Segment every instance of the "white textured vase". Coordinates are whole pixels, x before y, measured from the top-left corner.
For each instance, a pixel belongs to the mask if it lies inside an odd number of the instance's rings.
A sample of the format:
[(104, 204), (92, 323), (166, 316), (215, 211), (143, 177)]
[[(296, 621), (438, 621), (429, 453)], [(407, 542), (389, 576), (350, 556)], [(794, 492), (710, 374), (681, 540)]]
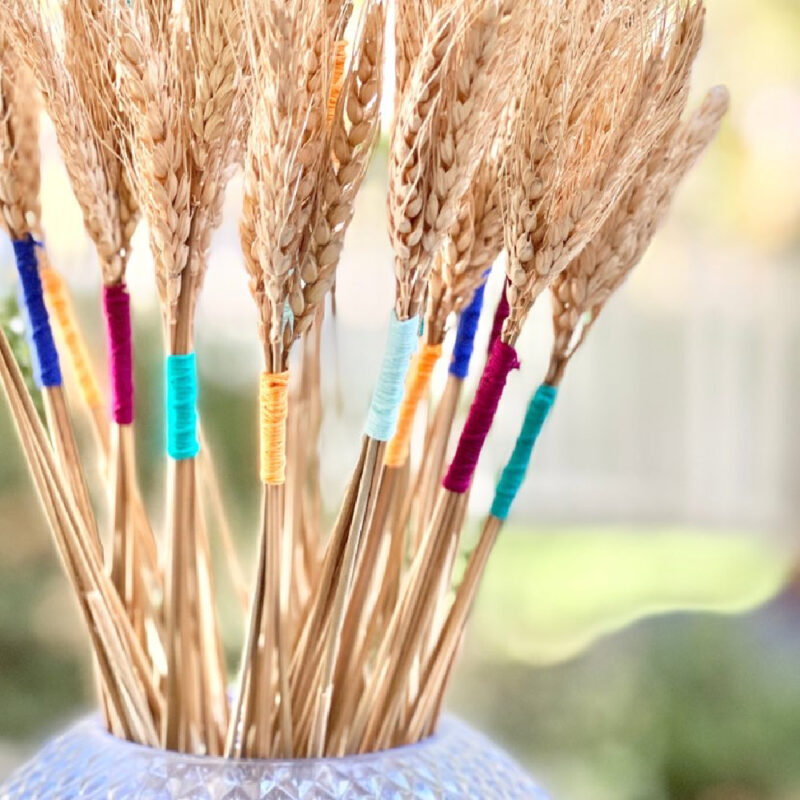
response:
[(443, 720), (438, 734), (418, 744), (374, 754), (336, 758), (297, 760), (233, 760), (185, 755), (147, 748), (119, 740), (104, 731), (94, 719), (83, 720), (49, 743), (0, 788), (1, 800), (208, 800), (348, 800), (352, 799), (404, 800), (548, 800), (543, 790), (509, 757), (479, 733), (451, 718)]

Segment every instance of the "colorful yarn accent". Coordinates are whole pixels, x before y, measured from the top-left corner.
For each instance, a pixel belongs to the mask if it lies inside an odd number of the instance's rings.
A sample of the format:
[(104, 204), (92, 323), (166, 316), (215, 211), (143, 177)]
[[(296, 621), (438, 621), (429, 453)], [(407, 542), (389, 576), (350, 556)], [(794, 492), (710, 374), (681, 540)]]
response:
[(288, 393), (289, 371), (278, 373), (262, 373), (260, 379), (260, 474), (262, 483), (269, 485), (281, 485), (285, 483), (286, 463), (286, 435), (288, 411)]
[(393, 311), (391, 319), (388, 339), (376, 388), (374, 392), (365, 427), (365, 434), (374, 440), (388, 442), (395, 433), (398, 411), (403, 398), (405, 379), (411, 358), (415, 348), (419, 329), (419, 319), (415, 317), (400, 322)]
[(471, 303), (461, 312), (459, 320), (452, 358), (449, 370), (450, 374), (462, 380), (467, 377), (474, 347), (474, 343), (483, 306), (485, 291), (485, 282), (475, 290)]
[(471, 484), (481, 451), (491, 426), (509, 374), (520, 366), (515, 348), (497, 339), (491, 351), (472, 404), (453, 459), (443, 482), (444, 488), (453, 493), (462, 494), (467, 492)]
[(195, 457), (199, 451), (199, 443), (197, 437), (197, 406), (198, 388), (196, 358), (194, 353), (183, 355), (171, 355), (166, 358), (166, 401), (167, 423), (167, 451), (169, 456), (175, 460), (187, 460)]
[(400, 409), (395, 433), (387, 447), (384, 462), (388, 467), (402, 467), (408, 460), (412, 430), (418, 407), (428, 387), (432, 373), (442, 353), (442, 345), (425, 344), (417, 353), (411, 365), (405, 385), (405, 394)]
[(63, 383), (58, 354), (53, 336), (48, 313), (44, 300), (43, 289), (35, 249), (38, 244), (29, 233), (24, 239), (12, 241), (16, 264), (21, 283), (24, 302), (30, 327), (30, 338), (33, 343), (36, 384), (42, 387), (58, 387)]
[(41, 383), (39, 379), (40, 368), (38, 362), (38, 357), (34, 340), (33, 341), (32, 330), (23, 292), (22, 284), (20, 282), (17, 289), (17, 298), (19, 313), (21, 319), (23, 323), (24, 334), (30, 359), (33, 381), (37, 388), (41, 389)]
[(112, 404), (112, 415), (115, 422), (120, 425), (131, 425), (134, 417), (134, 394), (130, 296), (124, 283), (112, 286), (104, 286), (102, 298), (104, 314), (107, 327), (109, 350), (109, 370), (111, 382)]
[(488, 353), (491, 353), (494, 343), (500, 339), (504, 323), (510, 312), (509, 302), (507, 296), (507, 280), (504, 284), (502, 293), (496, 308), (488, 345)]
[(558, 393), (558, 388), (547, 384), (542, 384), (537, 390), (529, 404), (522, 427), (510, 459), (505, 467), (497, 485), (491, 513), (495, 518), (505, 521), (508, 517), (512, 503), (516, 497), (527, 473), (535, 444), (543, 426), (551, 411)]
[(53, 269), (42, 267), (40, 271), (45, 300), (56, 330), (57, 335), (65, 350), (74, 376), (85, 402), (90, 409), (102, 406), (103, 400), (87, 348), (78, 326), (73, 308), (68, 295), (66, 285), (62, 276)]

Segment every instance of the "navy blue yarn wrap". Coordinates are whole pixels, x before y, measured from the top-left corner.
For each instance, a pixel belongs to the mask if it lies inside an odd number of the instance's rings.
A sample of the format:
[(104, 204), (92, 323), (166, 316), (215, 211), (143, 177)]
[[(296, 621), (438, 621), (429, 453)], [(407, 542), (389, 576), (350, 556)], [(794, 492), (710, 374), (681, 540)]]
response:
[(471, 303), (461, 312), (457, 329), (456, 339), (449, 371), (450, 374), (462, 380), (467, 378), (476, 335), (484, 301), (485, 282), (475, 290)]
[(62, 386), (62, 375), (57, 351), (44, 298), (35, 249), (38, 244), (29, 233), (24, 239), (16, 240), (12, 242), (30, 329), (30, 336), (35, 352), (33, 360), (36, 370), (35, 378), (39, 386), (46, 387)]

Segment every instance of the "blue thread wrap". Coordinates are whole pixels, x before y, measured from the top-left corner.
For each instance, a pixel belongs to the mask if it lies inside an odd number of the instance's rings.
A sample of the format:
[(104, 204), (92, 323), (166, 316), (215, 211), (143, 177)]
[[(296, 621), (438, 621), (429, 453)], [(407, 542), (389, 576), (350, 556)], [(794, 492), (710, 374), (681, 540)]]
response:
[(405, 380), (411, 358), (416, 348), (420, 320), (416, 317), (400, 322), (393, 311), (390, 323), (389, 334), (377, 385), (374, 392), (366, 423), (365, 431), (366, 435), (378, 441), (388, 442), (395, 432), (399, 408), (404, 394)]
[(21, 282), (18, 285), (17, 298), (19, 314), (23, 324), (24, 334), (28, 349), (34, 382), (37, 388), (41, 389), (42, 385), (40, 379), (40, 370), (36, 346), (33, 339), (31, 326), (23, 290)]
[(484, 300), (485, 282), (475, 290), (471, 303), (461, 312), (459, 320), (452, 358), (449, 370), (450, 374), (462, 380), (467, 377), (476, 335)]
[(511, 506), (523, 482), (528, 469), (536, 441), (557, 397), (557, 388), (543, 383), (537, 390), (529, 404), (523, 424), (511, 457), (505, 468), (497, 485), (494, 499), (491, 509), (491, 516), (504, 521), (508, 518)]
[(37, 243), (29, 233), (24, 239), (12, 241), (24, 302), (26, 320), (28, 324), (29, 340), (32, 344), (32, 357), (36, 382), (41, 387), (57, 387), (62, 385), (62, 376), (59, 359), (43, 294), (43, 290), (35, 250)]
[(172, 355), (167, 357), (166, 370), (167, 452), (173, 460), (184, 460), (193, 458), (199, 453), (199, 443), (197, 437), (197, 404), (198, 388), (196, 358), (194, 352), (186, 355)]

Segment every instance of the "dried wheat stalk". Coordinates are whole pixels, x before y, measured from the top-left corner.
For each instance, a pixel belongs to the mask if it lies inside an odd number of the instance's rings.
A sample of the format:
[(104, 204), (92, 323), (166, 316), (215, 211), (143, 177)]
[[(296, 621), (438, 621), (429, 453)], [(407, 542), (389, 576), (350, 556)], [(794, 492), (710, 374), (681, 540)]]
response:
[[(69, 174), (83, 212), (85, 226), (97, 249), (104, 284), (110, 287), (122, 282), (138, 215), (122, 151), (126, 143), (121, 133), (127, 123), (114, 93), (115, 69), (104, 43), (116, 35), (115, 19), (111, 4), (82, 0), (64, 0), (58, 12), (28, 3), (12, 5), (18, 27), (12, 29), (13, 41), (38, 76), (48, 112), (56, 122), (59, 143), (66, 162), (74, 165)], [(98, 407), (89, 409), (104, 453), (111, 496), (112, 537), (109, 556), (113, 578), (144, 643), (146, 627), (158, 628), (158, 599), (162, 594), (156, 542), (145, 512), (135, 472), (132, 432), (114, 423), (110, 437), (105, 416)], [(30, 166), (29, 192), (35, 192), (38, 207), (38, 167)], [(69, 302), (63, 290), (54, 298), (56, 319), (64, 318), (60, 306)], [(48, 277), (50, 285), (64, 285), (56, 276)], [(79, 337), (78, 330), (68, 330), (66, 336)], [(38, 164), (38, 154), (31, 153), (31, 164)], [(93, 191), (102, 192), (94, 203), (91, 199)], [(57, 120), (57, 116), (71, 114), (68, 120)]]
[[(26, 150), (34, 145), (25, 138), (35, 131), (34, 115), (37, 101), (35, 94), (22, 94), (30, 89), (29, 79), (25, 74), (23, 60), (17, 50), (17, 40), (13, 35), (9, 20), (10, 8), (3, 7), (0, 11), (3, 51), (0, 57), (0, 108), (2, 115), (0, 122), (0, 146), (2, 150), (0, 166), (0, 207), (4, 224), (13, 240), (23, 240), (37, 231), (39, 212), (37, 194), (32, 192), (38, 179), (38, 171), (24, 161)], [(89, 525), (96, 547), (100, 550), (100, 542), (91, 508), (88, 492), (62, 386), (47, 386), (43, 393), (49, 428), (60, 468), (70, 484), (76, 500)]]
[[(498, 2), (443, 3), (437, 13), (428, 15), (434, 22), (418, 36), (423, 43), (402, 96), (393, 131), (390, 156), (389, 217), (390, 237), (394, 248), (397, 285), (395, 311), (398, 319), (409, 319), (420, 313), (424, 305), (431, 268), (453, 224), (476, 171), (494, 138), (517, 64), (516, 49), (521, 42), (521, 15), (516, 17), (513, 4)], [(402, 470), (391, 466), (378, 476), (380, 489), (375, 492), (373, 474), (360, 475), (370, 499), (363, 512), (371, 526), (356, 525), (350, 532), (350, 545), (362, 551), (348, 563), (356, 581), (346, 619), (339, 675), (357, 674), (355, 660), (363, 649), (359, 637), (363, 618), (374, 616), (360, 606), (373, 594), (368, 587), (382, 583), (374, 568), (386, 522), (394, 517), (397, 492)], [(346, 692), (342, 686), (343, 698), (334, 698), (336, 718), (340, 721), (350, 718), (349, 705), (356, 700), (351, 686)], [(338, 747), (347, 747), (342, 738), (344, 730), (332, 731)], [(389, 538), (402, 543), (403, 531), (388, 531)], [(348, 734), (357, 743), (361, 734), (353, 729)], [(423, 12), (413, 17), (420, 23), (427, 17)], [(396, 562), (403, 549), (394, 548)], [(391, 558), (386, 568), (394, 571)], [(345, 583), (352, 581), (346, 572)]]
[[(178, 8), (163, 0), (153, 0), (117, 8), (119, 33), (110, 44), (118, 63), (120, 103), (131, 124), (125, 129), (130, 166), (142, 211), (148, 224), (170, 355), (192, 353), (195, 303), (206, 267), (211, 230), (219, 223), (222, 195), (233, 164), (246, 106), (238, 85), (238, 64), (242, 63), (241, 4), (227, 0), (185, 2)], [(168, 672), (167, 679), (167, 712), (163, 735), (164, 745), (176, 749), (221, 752), (228, 709), (213, 688), (220, 682), (213, 673), (215, 661), (208, 649), (218, 637), (214, 609), (198, 599), (197, 589), (208, 581), (207, 566), (198, 556), (205, 548), (201, 529), (194, 524), (197, 513), (195, 459), (171, 460), (169, 477), (171, 565), (167, 609)], [(214, 714), (201, 716), (200, 709), (217, 704)]]
[[(350, 3), (314, 0), (247, 5), (245, 19), (249, 73), (253, 76), (251, 119), (245, 159), (245, 199), (240, 231), (251, 290), (258, 308), (266, 374), (284, 373), (291, 346), (310, 326), (327, 291), (331, 288), (355, 194), (364, 176), (377, 131), (384, 11), (383, 2), (368, 2), (343, 91), (329, 127), (327, 112), (337, 91), (336, 61), (341, 58), (338, 43), (350, 11)], [(241, 668), (240, 684), (228, 733), (228, 752), (264, 756), (273, 752), (273, 732), (277, 724), (281, 752), (287, 756), (293, 749), (293, 718), (287, 656), (296, 609), (289, 608), (292, 593), (287, 574), (281, 582), (281, 562), (290, 564), (296, 545), (293, 525), (285, 526), (285, 492), (283, 483), (265, 484), (258, 574)], [(276, 708), (273, 698), (279, 689), (281, 702)], [(278, 684), (272, 688), (273, 663)], [(253, 678), (266, 674), (266, 681)]]
[[(604, 5), (590, 1), (569, 3), (565, 8), (530, 9), (532, 20), (542, 27), (535, 47), (528, 48), (527, 81), (524, 98), (519, 102), (505, 160), (506, 243), (508, 248), (511, 314), (504, 327), (503, 342), (512, 346), (536, 296), (580, 251), (605, 218), (607, 205), (620, 194), (641, 160), (641, 148), (667, 130), (680, 113), (689, 69), (699, 41), (702, 13), (698, 5), (688, 6), (680, 16), (678, 7), (643, 3)], [(402, 718), (406, 682), (425, 648), (426, 632), (447, 590), (467, 495), (442, 492), (434, 519), (410, 569), (401, 603), (394, 609), (378, 659), (389, 658), (383, 672), (373, 674), (363, 700), (372, 704), (360, 743), (365, 748), (389, 744), (398, 720)]]
[(74, 502), (71, 488), (62, 477), (34, 406), (4, 335), (0, 331), (0, 378), (46, 515), (66, 571), (82, 611), (92, 643), (112, 730), (120, 735), (151, 745), (158, 744), (157, 729), (163, 709), (163, 701), (150, 676), (150, 668), (114, 588), (105, 573), (85, 517)]
[[(435, 263), (429, 283), (429, 299), (426, 320), (427, 339), (429, 343), (443, 340), (450, 316), (461, 312), (470, 302), (475, 292), (485, 281), (487, 272), (500, 254), (503, 244), (503, 227), (500, 201), (499, 168), (493, 158), (484, 161), (474, 178), (471, 190), (465, 198), (457, 221), (449, 233), (440, 257)], [(424, 526), (430, 517), (442, 475), (456, 410), (461, 394), (463, 381), (450, 373), (444, 391), (435, 410), (427, 433), (413, 492), (409, 493), (399, 523), (402, 530), (407, 523), (414, 504), (417, 508), (412, 543), (415, 549), (424, 532)]]
[[(667, 213), (678, 186), (716, 135), (728, 105), (728, 93), (722, 86), (711, 90), (700, 108), (684, 122), (677, 125), (651, 147), (646, 160), (598, 233), (577, 259), (554, 281), (552, 288), (553, 301), (554, 343), (550, 367), (545, 382), (553, 386), (559, 384), (569, 360), (581, 345), (605, 304), (641, 259)], [(431, 729), (439, 709), (447, 675), (451, 668), (492, 547), (502, 527), (500, 519), (489, 516), (450, 608), (437, 634), (435, 647), (430, 651), (424, 668), (423, 689), (412, 703), (408, 740), (412, 741)]]
[(104, 276), (111, 282), (119, 282), (124, 266), (122, 237), (116, 176), (122, 168), (122, 163), (104, 135), (113, 136), (112, 121), (107, 117), (109, 105), (97, 101), (93, 93), (82, 94), (96, 72), (98, 82), (107, 82), (109, 78), (101, 63), (93, 57), (91, 46), (85, 48), (75, 41), (75, 26), (82, 26), (80, 0), (65, 4), (63, 16), (27, 0), (9, 0), (4, 7), (2, 20), (12, 45), (36, 76), (47, 111), (53, 122), (65, 164), (89, 234), (97, 250)]
[[(456, 2), (449, 2), (419, 34), (424, 43), (413, 69), (410, 88), (401, 101), (392, 130), (389, 176), (389, 228), (395, 254), (395, 272), (397, 283), (395, 313), (398, 320), (405, 321), (418, 314), (428, 270), (426, 257), (421, 247), (425, 199), (429, 182), (428, 165), (434, 145), (433, 122), (439, 106), (443, 72), (454, 34)], [(346, 606), (364, 527), (372, 512), (385, 445), (365, 435), (356, 469), (351, 479), (350, 491), (341, 508), (324, 557), (318, 595), (306, 616), (295, 658), (297, 669), (293, 670), (293, 694), (304, 706), (299, 716), (300, 724), (295, 736), (300, 752), (319, 752), (324, 746), (333, 691), (331, 684), (336, 661), (339, 633), (345, 620)], [(427, 2), (423, 6), (431, 11), (435, 4)], [(319, 670), (316, 665), (321, 658), (324, 664)]]

